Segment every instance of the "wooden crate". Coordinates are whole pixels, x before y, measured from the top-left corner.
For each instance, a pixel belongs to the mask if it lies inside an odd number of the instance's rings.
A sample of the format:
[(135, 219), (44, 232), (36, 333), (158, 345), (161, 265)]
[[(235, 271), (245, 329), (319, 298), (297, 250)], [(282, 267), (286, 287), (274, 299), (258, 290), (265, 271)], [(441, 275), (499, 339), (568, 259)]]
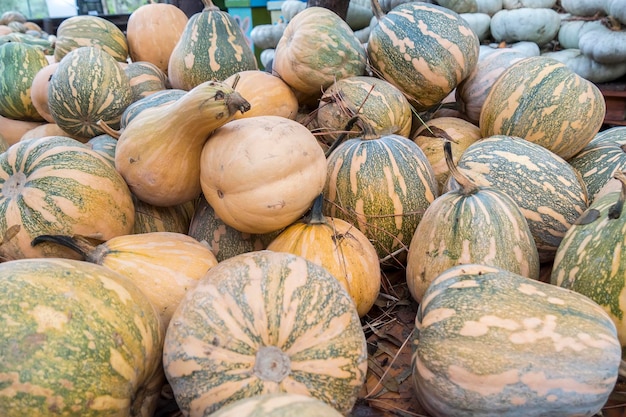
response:
[(626, 126), (626, 77), (621, 78), (621, 79), (611, 83), (597, 84), (605, 99), (606, 105), (606, 109), (605, 124), (617, 126)]

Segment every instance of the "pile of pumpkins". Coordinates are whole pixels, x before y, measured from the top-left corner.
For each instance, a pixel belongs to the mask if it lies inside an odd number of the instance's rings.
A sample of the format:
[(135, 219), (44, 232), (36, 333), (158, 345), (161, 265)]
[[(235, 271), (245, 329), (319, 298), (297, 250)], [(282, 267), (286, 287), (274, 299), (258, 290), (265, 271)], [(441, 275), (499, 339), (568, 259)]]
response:
[(183, 416), (347, 416), (363, 393), (370, 354), (364, 328), (380, 294), (386, 271), (403, 271), (412, 302), (419, 303), (412, 341), (411, 375), (417, 401), (430, 416), (593, 416), (606, 404), (623, 370), (622, 352), (626, 339), (621, 292), (624, 287), (623, 208), (626, 197), (626, 127), (603, 126), (606, 104), (597, 86), (558, 59), (503, 47), (483, 50), (477, 30), (450, 4), (421, 2), (371, 3), (373, 24), (364, 43), (351, 26), (326, 7), (304, 7), (287, 22), (274, 50), (271, 72), (262, 70), (235, 19), (206, 0), (206, 8), (190, 18), (168, 3), (148, 3), (131, 14), (126, 33), (99, 16), (74, 16), (63, 21), (55, 35), (54, 50), (17, 39), (0, 45), (0, 258), (0, 333), (0, 414), (7, 415), (154, 416), (163, 390), (169, 387)]

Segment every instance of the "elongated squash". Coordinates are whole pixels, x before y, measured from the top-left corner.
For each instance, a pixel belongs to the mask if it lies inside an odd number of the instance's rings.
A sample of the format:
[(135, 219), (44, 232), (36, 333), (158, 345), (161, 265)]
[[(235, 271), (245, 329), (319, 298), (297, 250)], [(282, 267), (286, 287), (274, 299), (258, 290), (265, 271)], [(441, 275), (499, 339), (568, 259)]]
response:
[(416, 316), (412, 359), (413, 379), (419, 401), (432, 417), (488, 417), (593, 416), (604, 406), (617, 381), (621, 352), (615, 326), (603, 309), (589, 298), (569, 290), (521, 276), (499, 268), (475, 264), (451, 267), (436, 278), (426, 292)]

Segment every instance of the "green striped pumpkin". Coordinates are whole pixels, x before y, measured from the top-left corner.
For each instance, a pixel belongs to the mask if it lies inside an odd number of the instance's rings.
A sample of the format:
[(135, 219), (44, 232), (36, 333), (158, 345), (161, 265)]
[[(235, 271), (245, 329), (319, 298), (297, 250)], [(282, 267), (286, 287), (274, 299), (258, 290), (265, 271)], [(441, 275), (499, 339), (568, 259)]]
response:
[(0, 46), (0, 115), (11, 119), (33, 121), (45, 121), (33, 104), (30, 93), (33, 80), (38, 72), (48, 64), (44, 52), (38, 47), (19, 42), (10, 42)]
[(203, 0), (205, 7), (202, 11), (191, 16), (169, 58), (167, 74), (172, 88), (190, 90), (203, 82), (212, 80), (223, 81), (233, 74), (241, 71), (258, 69), (258, 64), (253, 51), (235, 17), (213, 5), (210, 0)]
[(77, 15), (63, 20), (57, 29), (54, 53), (55, 61), (59, 62), (70, 52), (75, 49), (86, 46), (99, 48), (110, 55), (117, 61), (122, 62), (126, 62), (129, 54), (129, 49), (126, 37), (123, 31), (112, 22), (104, 18), (93, 15)]
[(129, 188), (121, 176), (105, 158), (85, 145), (71, 138), (60, 136), (53, 136), (19, 142), (0, 155), (0, 235), (5, 239), (0, 248), (0, 258), (5, 259), (44, 257), (77, 257), (72, 251), (45, 244), (32, 247), (31, 242), (34, 237), (45, 234), (79, 235), (104, 240), (132, 232), (134, 220), (134, 208)]
[(211, 249), (218, 261), (221, 261), (243, 253), (266, 249), (269, 244), (283, 229), (277, 231), (264, 234), (253, 234), (242, 232), (228, 225), (216, 214), (214, 209), (206, 200), (202, 194), (198, 200), (196, 205), (189, 225), (188, 234), (200, 241), (206, 242)]
[[(626, 322), (623, 292), (626, 285), (626, 256), (623, 251), (626, 228), (626, 214), (623, 209), (624, 190), (608, 193), (595, 200), (580, 218), (566, 233), (556, 253), (550, 279), (552, 284), (578, 292), (590, 298), (601, 305), (610, 315), (617, 327), (622, 349), (626, 351)], [(624, 175), (620, 170), (621, 182), (625, 181)]]
[(124, 67), (124, 71), (129, 79), (132, 96), (131, 101), (134, 102), (140, 99), (148, 96), (156, 92), (162, 91), (167, 89), (168, 79), (166, 74), (154, 64), (144, 61), (138, 61), (130, 63)]
[(173, 315), (165, 337), (163, 361), (165, 373), (183, 415), (196, 416), (207, 415), (235, 401), (260, 394), (285, 392), (309, 395), (330, 405), (344, 415), (353, 408), (365, 380), (368, 358), (365, 338), (355, 306), (346, 290), (326, 269), (301, 257), (287, 253), (263, 250), (241, 254), (218, 263), (186, 295)]
[[(478, 185), (493, 187), (507, 194), (518, 204), (527, 220), (538, 250), (540, 262), (551, 262), (564, 234), (588, 206), (587, 192), (579, 173), (562, 158), (538, 144), (514, 136), (495, 135), (480, 140), (467, 147), (457, 162), (460, 171)], [(454, 187), (454, 180), (450, 179), (449, 186)]]
[(155, 107), (170, 104), (174, 102), (186, 94), (187, 91), (179, 89), (164, 89), (166, 90), (159, 91), (137, 100), (128, 105), (122, 114), (120, 122), (120, 129), (125, 128), (131, 120), (144, 110), (151, 107)]
[(115, 165), (114, 159), (115, 157), (115, 150), (117, 143), (117, 139), (107, 134), (103, 134), (94, 137), (86, 142), (85, 144), (105, 158), (107, 161), (111, 163), (114, 168)]
[[(399, 89), (385, 80), (371, 76), (352, 76), (338, 80), (325, 90), (320, 100), (316, 115), (318, 127), (325, 137), (327, 142), (332, 143), (344, 130), (350, 119), (358, 114), (363, 121), (371, 125), (376, 133), (387, 134), (392, 133), (408, 137), (412, 127), (412, 110), (408, 101)], [(351, 137), (358, 137), (360, 133), (358, 127), (354, 127)]]
[(390, 134), (381, 136), (367, 137), (349, 139), (337, 146), (327, 158), (327, 177), (323, 193), (327, 201), (325, 205), (325, 215), (347, 221), (354, 225), (372, 241), (383, 264), (391, 266), (403, 266), (406, 258), (406, 251), (416, 228), (426, 209), (438, 195), (438, 187), (433, 170), (426, 156), (419, 146), (409, 139), (399, 135)]
[(590, 200), (593, 201), (602, 188), (610, 181), (617, 170), (622, 170), (626, 169), (626, 126), (614, 126), (598, 133), (591, 142), (587, 145), (579, 152), (567, 161), (579, 171), (586, 186)]
[(621, 351), (614, 324), (600, 306), (585, 296), (544, 282), (532, 280), (499, 268), (475, 264), (452, 267), (439, 275), (427, 290), (416, 316), (412, 360), (413, 382), (420, 402), (431, 416), (480, 417), (530, 417), (549, 416), (553, 417), (592, 416), (601, 409), (608, 399), (617, 381)]
[(594, 84), (575, 73), (564, 64), (552, 58), (541, 56), (532, 56), (516, 62), (503, 71), (491, 88), (483, 104), (480, 115), (479, 124), (483, 137), (498, 135), (517, 136), (542, 146), (567, 160), (583, 149), (599, 131), (604, 121), (606, 106), (604, 98), (598, 87)]
[(5, 295), (0, 298), (0, 369), (2, 392), (0, 396), (0, 413), (4, 417), (39, 416), (43, 417), (64, 416), (98, 417), (121, 416), (152, 416), (157, 406), (160, 389), (164, 381), (161, 366), (162, 345), (164, 336), (157, 312), (140, 289), (129, 280), (105, 267), (81, 261), (65, 259), (27, 259), (7, 262), (0, 264), (0, 292)]
[(166, 207), (156, 206), (142, 201), (134, 195), (132, 195), (135, 209), (135, 220), (132, 233), (136, 234), (140, 233), (157, 232), (174, 232), (184, 234), (188, 233), (191, 220), (195, 207), (195, 202), (191, 201)]
[(343, 415), (332, 407), (320, 400), (306, 395), (290, 393), (275, 393), (273, 394), (263, 394), (239, 400), (222, 408), (210, 416), (213, 417), (322, 417), (340, 417)]
[[(471, 27), (458, 13), (437, 5), (417, 1), (400, 4), (384, 15), (380, 9), (375, 8), (378, 24), (372, 28), (367, 45), (368, 56), (375, 73), (395, 85), (406, 95), (417, 110), (426, 110), (440, 103), (464, 79), (468, 77), (478, 62), (479, 50), (479, 39)], [(374, 0), (373, 5), (377, 6), (378, 2)]]
[(96, 47), (81, 47), (71, 51), (61, 61), (50, 81), (48, 88), (48, 102), (50, 113), (57, 125), (67, 132), (79, 138), (90, 139), (106, 132), (97, 123), (101, 120), (114, 129), (119, 127), (121, 115), (132, 100), (130, 82), (124, 71), (111, 55)]
[(459, 189), (442, 194), (429, 205), (416, 229), (409, 246), (406, 273), (407, 284), (413, 298), (420, 302), (429, 285), (436, 277), (447, 269), (460, 264), (476, 263), (498, 267), (532, 279), (539, 279), (539, 255), (526, 219), (515, 201), (504, 192), (496, 188), (477, 186), (457, 170), (452, 159), (451, 142), (446, 142), (446, 158), (451, 174), (460, 185)]

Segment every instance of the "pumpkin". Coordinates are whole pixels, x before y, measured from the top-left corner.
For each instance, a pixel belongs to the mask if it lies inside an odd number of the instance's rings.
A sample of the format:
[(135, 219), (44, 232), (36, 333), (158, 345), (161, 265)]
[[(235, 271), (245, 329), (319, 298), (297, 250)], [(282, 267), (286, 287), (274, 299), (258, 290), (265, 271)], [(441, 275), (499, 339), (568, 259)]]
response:
[(554, 8), (558, 0), (503, 0), (503, 8), (506, 9), (532, 8), (536, 8), (541, 9), (541, 8), (550, 9)]
[[(464, 79), (470, 74), (478, 61), (479, 47), (478, 37), (471, 27), (458, 13), (440, 6), (419, 2), (409, 2), (399, 5), (384, 16), (379, 6), (374, 10), (379, 22), (371, 31), (367, 46), (367, 51), (374, 73), (392, 83), (402, 91), (418, 111), (426, 110), (440, 103)], [(376, 8), (378, 4), (375, 0), (373, 4)]]
[(20, 120), (11, 119), (0, 115), (0, 134), (9, 145), (19, 142), (24, 134), (33, 129), (44, 124), (44, 122), (40, 122)]
[(406, 257), (406, 250), (424, 211), (438, 195), (438, 188), (433, 170), (425, 154), (416, 143), (405, 137), (393, 134), (381, 135), (366, 132), (362, 137), (349, 139), (341, 143), (329, 154), (327, 162), (327, 175), (324, 190), (324, 195), (328, 202), (325, 206), (325, 215), (342, 219), (354, 225), (370, 239), (375, 247), (382, 265), (388, 267), (403, 267)]
[[(541, 263), (551, 262), (558, 247), (565, 233), (588, 206), (588, 194), (579, 173), (563, 159), (541, 146), (520, 138), (509, 136), (495, 135), (475, 142), (466, 149), (457, 161), (458, 169), (477, 185), (493, 187), (509, 195), (518, 204), (527, 220), (538, 250)], [(453, 178), (451, 178), (451, 188), (455, 187)]]
[(2, 77), (0, 81), (0, 115), (8, 118), (31, 121), (43, 121), (44, 119), (38, 112), (33, 103), (31, 97), (32, 82), (38, 72), (48, 64), (44, 54), (39, 48), (18, 42), (10, 42), (0, 46), (0, 73)]
[(460, 186), (456, 189), (442, 194), (429, 205), (415, 231), (410, 242), (407, 258), (406, 279), (411, 295), (417, 302), (421, 302), (430, 283), (439, 275), (447, 269), (460, 264), (480, 264), (498, 267), (532, 279), (539, 279), (539, 257), (534, 240), (526, 219), (516, 202), (504, 192), (496, 188), (478, 186), (456, 168), (453, 160), (451, 143), (446, 140), (443, 145), (445, 152), (445, 161), (452, 176)]
[(442, 116), (430, 119), (418, 128), (411, 138), (420, 148), (426, 156), (433, 170), (438, 186), (438, 194), (442, 193), (449, 176), (449, 171), (445, 156), (442, 140), (442, 136), (449, 138), (451, 142), (453, 161), (456, 161), (467, 147), (481, 138), (480, 131), (478, 127), (467, 121), (457, 117)]
[(461, 13), (461, 17), (467, 22), (474, 31), (478, 37), (479, 41), (482, 42), (491, 38), (491, 32), (490, 28), (491, 22), (491, 16), (485, 13)]
[(261, 50), (275, 48), (283, 34), (286, 27), (286, 22), (277, 22), (270, 24), (260, 24), (253, 27), (250, 32), (250, 38), (255, 46)]
[(535, 42), (527, 41), (517, 41), (519, 42), (507, 43), (503, 42), (497, 43), (492, 43), (480, 46), (480, 54), (481, 58), (488, 55), (488, 53), (503, 49), (513, 50), (522, 54), (527, 57), (540, 55), (541, 51), (539, 47)]
[(249, 103), (229, 86), (220, 82), (208, 81), (200, 84), (171, 104), (153, 107), (143, 110), (128, 123), (119, 136), (115, 157), (115, 166), (129, 185), (131, 191), (142, 201), (158, 206), (170, 206), (183, 203), (196, 198), (200, 193), (200, 153), (210, 133), (233, 119), (236, 112), (249, 110)]
[(152, 2), (140, 6), (129, 15), (126, 27), (126, 36), (128, 44), (130, 57), (133, 62), (141, 61), (150, 62), (167, 75), (170, 56), (182, 34), (188, 21), (187, 15), (178, 7), (173, 4)]
[(564, 49), (558, 51), (542, 53), (543, 56), (555, 59), (563, 63), (574, 72), (578, 75), (594, 83), (605, 83), (617, 80), (626, 74), (626, 61), (620, 62), (613, 64), (603, 64), (595, 61), (588, 56), (583, 54), (579, 49)]
[(481, 57), (472, 73), (458, 85), (455, 91), (455, 97), (461, 111), (471, 123), (478, 125), (482, 108), (485, 100), (496, 79), (501, 75), (504, 70), (514, 63), (526, 57), (523, 53), (511, 48), (500, 48)]
[(82, 260), (104, 266), (128, 278), (140, 288), (156, 309), (165, 331), (173, 313), (187, 291), (191, 290), (210, 268), (217, 264), (217, 260), (209, 248), (191, 237), (181, 233), (169, 232), (149, 232), (117, 236), (96, 245), (84, 238), (61, 235), (42, 235), (35, 238), (31, 244), (35, 245), (45, 242), (70, 248), (79, 254)]
[(622, 30), (616, 30), (602, 25), (592, 30), (587, 31), (580, 35), (579, 42), (579, 48), (581, 53), (599, 63), (604, 64), (618, 64), (623, 63), (626, 59), (626, 29)]
[[(621, 182), (621, 190), (609, 192), (597, 198), (567, 232), (557, 250), (550, 278), (550, 283), (576, 292), (586, 296), (601, 305), (610, 316), (617, 327), (617, 333), (623, 350), (626, 345), (626, 327), (624, 319), (624, 309), (622, 291), (625, 285), (625, 259), (621, 251), (624, 239), (624, 218), (623, 208), (626, 195), (626, 176), (623, 171), (615, 171), (615, 177)], [(626, 364), (622, 362), (621, 371), (626, 371)]]
[(265, 250), (241, 254), (223, 261), (211, 269), (185, 297), (172, 317), (165, 337), (163, 361), (165, 374), (183, 415), (191, 417), (207, 415), (239, 399), (267, 393), (296, 393), (310, 396), (325, 402), (345, 415), (351, 410), (364, 383), (367, 369), (367, 354), (366, 341), (355, 306), (345, 288), (324, 268), (296, 255)]
[(146, 61), (134, 61), (125, 66), (124, 71), (128, 77), (131, 90), (131, 102), (134, 102), (153, 93), (167, 89), (168, 80), (166, 74), (154, 64)]
[(596, 29), (603, 25), (602, 20), (562, 20), (557, 37), (560, 47), (564, 49), (579, 49), (579, 44), (580, 36), (587, 31)]
[(48, 102), (49, 85), (51, 79), (59, 64), (57, 61), (46, 65), (37, 72), (33, 78), (31, 84), (30, 93), (32, 104), (40, 116), (46, 121), (50, 123), (55, 123), (54, 119), (50, 112)]
[(558, 12), (550, 8), (536, 8), (525, 7), (521, 8), (508, 10), (504, 9), (493, 15), (490, 24), (490, 31), (494, 40), (498, 42), (506, 42), (529, 41), (534, 42), (541, 46), (545, 45), (557, 37), (561, 22)]
[(616, 171), (621, 171), (626, 169), (626, 126), (615, 126), (599, 132), (590, 143), (577, 154), (568, 161), (570, 165), (576, 169), (580, 174), (585, 185), (591, 202), (595, 199), (598, 193), (613, 177)]
[(244, 113), (237, 113), (234, 119), (259, 116), (272, 115), (295, 119), (299, 105), (298, 100), (295, 94), (287, 84), (280, 78), (266, 71), (260, 70), (248, 70), (238, 72), (227, 78), (224, 83), (233, 87), (233, 89), (247, 99), (251, 106), (250, 110)]
[(341, 417), (342, 415), (336, 409), (324, 402), (313, 397), (301, 394), (289, 393), (275, 393), (271, 394), (261, 394), (250, 397), (243, 398), (221, 408), (216, 412), (211, 414), (211, 417), (250, 417), (254, 416), (273, 417), (293, 416), (306, 417)]
[(323, 195), (321, 194), (315, 200), (310, 212), (302, 219), (285, 228), (281, 233), (272, 240), (266, 249), (281, 252), (289, 252), (303, 257), (326, 268), (347, 290), (356, 306), (359, 317), (364, 317), (373, 306), (378, 296), (381, 284), (381, 273), (378, 256), (375, 248), (365, 235), (351, 224), (341, 219), (324, 216), (323, 211)]
[(162, 207), (143, 202), (133, 195), (133, 200), (135, 208), (135, 221), (132, 233), (170, 232), (187, 234), (195, 208), (196, 204), (194, 200), (172, 206)]
[(438, 5), (454, 11), (455, 12), (460, 14), (465, 13), (473, 13), (477, 12), (478, 8), (477, 1), (475, 0), (438, 0), (437, 3)]
[(514, 416), (593, 416), (604, 406), (617, 382), (621, 352), (615, 326), (599, 305), (583, 295), (495, 267), (476, 264), (467, 264), (450, 268), (438, 276), (429, 287), (417, 312), (413, 342), (412, 374), (418, 400), (432, 417), (455, 416), (461, 417)]
[(114, 128), (118, 127), (122, 113), (132, 100), (130, 84), (128, 77), (112, 56), (97, 47), (80, 47), (73, 50), (64, 56), (49, 82), (48, 91), (48, 108), (55, 122), (65, 131), (86, 141), (105, 132), (97, 123), (102, 120)]
[(62, 136), (71, 137), (78, 140), (78, 138), (74, 137), (66, 132), (62, 129), (55, 123), (44, 123), (26, 132), (20, 139), (21, 141), (33, 138), (40, 138), (48, 136)]
[(598, 87), (575, 73), (564, 64), (554, 59), (542, 56), (524, 58), (509, 66), (494, 83), (485, 99), (480, 115), (479, 124), (483, 137), (498, 135), (517, 136), (542, 146), (567, 160), (577, 153), (590, 142), (603, 124), (606, 108), (605, 101)]
[(204, 82), (213, 80), (222, 81), (238, 71), (258, 69), (256, 57), (241, 28), (233, 16), (213, 5), (210, 0), (203, 0), (205, 6), (202, 11), (191, 16), (170, 56), (167, 74), (172, 88), (189, 90)]
[(0, 155), (0, 234), (4, 239), (0, 248), (0, 256), (4, 259), (47, 257), (77, 257), (72, 251), (46, 245), (31, 247), (32, 238), (43, 234), (77, 234), (96, 239), (107, 240), (115, 236), (131, 233), (134, 221), (134, 209), (129, 189), (120, 174), (100, 155), (74, 139), (61, 136), (53, 136), (19, 142)]
[(491, 16), (493, 16), (497, 11), (502, 10), (503, 6), (503, 0), (477, 0), (477, 13), (485, 13)]
[(1, 298), (0, 305), (3, 313), (0, 319), (1, 334), (0, 343), (0, 366), (5, 394), (0, 397), (0, 409), (5, 417), (66, 415), (103, 416), (119, 415), (148, 417), (154, 415), (162, 383), (161, 355), (164, 336), (157, 313), (140, 288), (124, 277), (102, 266), (70, 259), (27, 259), (5, 262), (0, 265), (0, 292), (12, 295)]
[(276, 48), (272, 65), (272, 72), (276, 74), (295, 90), (306, 96), (319, 97), (324, 90), (332, 85), (335, 81), (352, 76), (365, 75), (366, 64), (367, 60), (366, 51), (348, 24), (330, 9), (319, 7), (307, 7), (290, 20)]
[[(396, 134), (407, 137), (411, 134), (412, 122), (412, 109), (408, 101), (401, 91), (392, 84), (385, 80), (371, 76), (352, 76), (337, 81), (324, 91), (318, 105), (316, 116), (319, 133), (324, 133), (324, 140), (330, 144), (339, 137), (350, 120), (357, 115), (362, 122), (367, 123), (379, 134)], [(355, 125), (348, 137), (356, 137), (360, 135), (360, 128)]]
[(71, 51), (80, 47), (94, 47), (102, 50), (107, 53), (117, 61), (126, 62), (129, 54), (128, 44), (126, 36), (122, 30), (113, 22), (101, 17), (94, 15), (80, 15), (67, 18), (62, 21), (57, 28), (54, 52), (54, 59), (59, 62)]
[(268, 245), (283, 229), (277, 231), (264, 234), (252, 234), (241, 232), (225, 223), (216, 215), (215, 211), (208, 203), (202, 194), (198, 200), (192, 215), (187, 234), (192, 237), (208, 245), (218, 261), (219, 262), (239, 254), (259, 250), (266, 249)]
[(608, 0), (560, 0), (560, 5), (563, 9), (565, 11), (575, 16), (587, 16), (602, 15), (605, 11), (605, 6)]
[[(206, 142), (201, 153), (200, 182), (203, 195), (223, 222), (242, 232), (254, 234), (265, 234), (284, 228), (300, 218), (305, 213), (322, 190), (326, 176), (326, 161), (325, 156), (314, 135), (305, 127), (292, 119), (269, 115), (234, 120), (217, 129)], [(232, 157), (235, 155), (245, 155), (245, 157)]]
[(624, 3), (618, 0), (606, 0), (605, 7), (605, 11), (607, 15), (612, 17), (618, 20), (621, 24), (626, 25), (626, 8)]
[[(124, 129), (132, 119), (144, 110), (151, 107), (157, 107), (162, 105), (171, 104), (185, 95), (187, 91), (179, 89), (170, 89), (168, 88), (148, 95), (137, 100), (128, 105), (122, 114), (120, 121), (120, 130)], [(119, 138), (120, 132), (115, 135)]]

